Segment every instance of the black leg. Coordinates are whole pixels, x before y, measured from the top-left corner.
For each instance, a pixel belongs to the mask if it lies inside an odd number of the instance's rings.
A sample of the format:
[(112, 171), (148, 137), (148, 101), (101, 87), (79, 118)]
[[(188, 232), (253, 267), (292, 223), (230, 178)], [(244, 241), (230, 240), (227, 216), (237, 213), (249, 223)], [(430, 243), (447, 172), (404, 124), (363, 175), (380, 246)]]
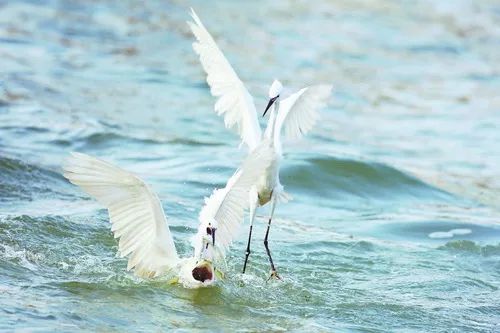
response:
[(258, 193), (255, 191), (251, 191), (250, 196), (251, 197), (250, 202), (250, 212), (249, 216), (250, 220), (250, 226), (248, 238), (247, 248), (245, 254), (245, 259), (243, 269), (243, 273), (245, 273), (248, 260), (250, 253), (251, 253), (250, 248), (252, 234), (253, 224), (255, 218), (256, 212), (258, 205)]
[(245, 273), (246, 268), (249, 256), (251, 252), (250, 250), (250, 246), (252, 233), (253, 225), (250, 225), (248, 240), (247, 247), (245, 254), (245, 259), (243, 269), (243, 273)]
[(271, 275), (268, 280), (273, 277), (275, 277), (281, 280), (281, 279), (277, 273), (268, 245), (268, 237), (269, 235), (272, 218), (269, 218), (268, 225), (264, 241), (265, 248), (270, 261), (271, 269), (272, 270)]

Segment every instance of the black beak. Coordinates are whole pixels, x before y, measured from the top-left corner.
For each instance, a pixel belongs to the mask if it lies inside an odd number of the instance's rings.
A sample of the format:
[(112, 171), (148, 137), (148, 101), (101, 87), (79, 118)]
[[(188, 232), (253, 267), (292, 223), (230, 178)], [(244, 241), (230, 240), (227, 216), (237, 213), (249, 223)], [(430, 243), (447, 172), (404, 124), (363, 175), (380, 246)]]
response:
[(268, 110), (273, 104), (279, 96), (279, 95), (275, 97), (270, 99), (266, 108), (263, 114), (263, 118), (264, 117)]

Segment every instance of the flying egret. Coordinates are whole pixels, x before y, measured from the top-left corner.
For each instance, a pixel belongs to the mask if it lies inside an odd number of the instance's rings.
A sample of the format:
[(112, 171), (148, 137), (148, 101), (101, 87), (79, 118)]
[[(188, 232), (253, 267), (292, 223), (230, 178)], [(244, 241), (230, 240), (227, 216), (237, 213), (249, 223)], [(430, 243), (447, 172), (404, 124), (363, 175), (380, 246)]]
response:
[(304, 88), (286, 98), (281, 101), (282, 84), (275, 79), (269, 90), (269, 101), (264, 113), (271, 109), (269, 120), (263, 137), (262, 136), (255, 105), (252, 97), (195, 12), (191, 8), (191, 16), (193, 21), (188, 23), (197, 41), (193, 43), (193, 49), (199, 55), (200, 61), (207, 75), (207, 82), (210, 87), (212, 95), (218, 98), (214, 108), (217, 114), (224, 116), (225, 127), (238, 131), (243, 144), (247, 144), (251, 153), (265, 137), (272, 141), (275, 150), (275, 154), (269, 168), (264, 171), (250, 192), (250, 224), (248, 241), (243, 268), (244, 274), (250, 252), (250, 246), (253, 224), (257, 208), (271, 202), (271, 208), (264, 243), (271, 267), (271, 277), (279, 278), (268, 246), (269, 231), (277, 201), (286, 202), (290, 199), (284, 191), (279, 179), (280, 164), (282, 157), (281, 132), (284, 131), (285, 136), (289, 138), (299, 138), (311, 130), (319, 115), (319, 109), (325, 106), (333, 88), (329, 85), (317, 85)]
[(194, 255), (188, 258), (179, 258), (168, 225), (167, 220), (158, 197), (143, 181), (133, 174), (96, 158), (80, 153), (72, 153), (63, 168), (65, 177), (72, 183), (79, 186), (88, 194), (96, 199), (108, 209), (112, 232), (115, 238), (119, 238), (118, 251), (121, 257), (129, 256), (127, 270), (133, 269), (136, 275), (144, 278), (155, 277), (169, 273), (173, 275), (175, 280), (187, 288), (198, 288), (212, 285), (223, 273), (214, 266), (223, 261), (225, 253), (237, 231), (244, 217), (244, 211), (248, 206), (249, 190), (263, 171), (269, 166), (274, 154), (272, 146), (268, 142), (261, 145), (245, 159), (241, 166), (228, 181), (224, 188), (215, 190), (210, 197), (205, 199), (205, 204), (199, 215), (199, 226), (197, 234), (193, 237)]

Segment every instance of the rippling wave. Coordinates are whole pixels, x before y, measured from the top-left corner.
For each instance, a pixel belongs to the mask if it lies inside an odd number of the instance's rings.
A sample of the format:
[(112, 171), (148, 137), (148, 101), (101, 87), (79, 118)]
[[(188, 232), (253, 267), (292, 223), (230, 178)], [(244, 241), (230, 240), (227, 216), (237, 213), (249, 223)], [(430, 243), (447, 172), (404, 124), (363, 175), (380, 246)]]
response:
[(335, 199), (345, 197), (345, 195), (383, 200), (394, 198), (410, 198), (414, 200), (421, 198), (432, 198), (446, 200), (450, 200), (454, 197), (446, 192), (387, 165), (371, 162), (345, 159), (317, 157), (318, 158), (310, 158), (291, 167), (285, 167), (282, 177), (284, 183), (293, 188), (293, 192), (304, 192), (309, 195), (328, 196)]
[(443, 250), (448, 250), (452, 252), (459, 253), (468, 253), (479, 254), (485, 256), (500, 256), (500, 243), (497, 245), (485, 245), (481, 246), (480, 244), (473, 241), (467, 240), (457, 240), (448, 242), (445, 245), (438, 247)]
[(0, 157), (0, 203), (18, 200), (34, 200), (34, 196), (47, 196), (53, 194), (65, 195), (58, 188), (61, 184), (66, 183), (60, 173), (18, 160), (5, 157)]

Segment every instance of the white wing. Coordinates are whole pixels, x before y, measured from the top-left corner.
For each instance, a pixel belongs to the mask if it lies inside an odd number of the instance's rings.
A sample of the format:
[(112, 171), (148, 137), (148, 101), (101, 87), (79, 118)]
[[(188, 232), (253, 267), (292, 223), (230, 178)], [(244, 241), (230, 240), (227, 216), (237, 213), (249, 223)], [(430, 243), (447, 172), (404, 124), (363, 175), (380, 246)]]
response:
[(226, 127), (237, 131), (244, 143), (248, 145), (251, 152), (259, 143), (261, 139), (261, 130), (258, 122), (256, 108), (252, 97), (227, 60), (192, 8), (191, 15), (194, 22), (188, 22), (188, 23), (198, 42), (193, 43), (193, 48), (200, 58), (200, 61), (207, 75), (207, 82), (211, 89), (212, 96), (219, 97), (215, 105), (215, 110), (218, 115), (224, 115), (224, 121)]
[(174, 244), (162, 207), (158, 198), (141, 179), (130, 173), (101, 160), (81, 153), (72, 153), (63, 168), (65, 177), (72, 183), (81, 187), (85, 192), (94, 197), (108, 209), (114, 237), (119, 239), (119, 254), (123, 257), (130, 255), (128, 262), (127, 270), (134, 269), (135, 274), (142, 277), (151, 277), (156, 276), (174, 266), (179, 259)]
[(304, 88), (280, 102), (279, 111), (277, 117), (275, 135), (279, 136), (282, 129), (287, 138), (298, 138), (310, 131), (319, 117), (319, 110), (325, 106), (331, 93), (332, 86), (328, 85), (318, 85)]
[(248, 208), (249, 202), (249, 191), (270, 165), (275, 155), (274, 151), (267, 139), (261, 143), (253, 152), (248, 155), (242, 165), (228, 181), (226, 187), (222, 189), (216, 189), (209, 198), (205, 198), (205, 205), (201, 211), (199, 216), (200, 224), (197, 234), (194, 239), (195, 251), (195, 256), (199, 255), (201, 248), (203, 235), (205, 234), (207, 225), (215, 220), (217, 227), (216, 234), (216, 248), (224, 254), (238, 232), (240, 226), (244, 216), (244, 210)]

